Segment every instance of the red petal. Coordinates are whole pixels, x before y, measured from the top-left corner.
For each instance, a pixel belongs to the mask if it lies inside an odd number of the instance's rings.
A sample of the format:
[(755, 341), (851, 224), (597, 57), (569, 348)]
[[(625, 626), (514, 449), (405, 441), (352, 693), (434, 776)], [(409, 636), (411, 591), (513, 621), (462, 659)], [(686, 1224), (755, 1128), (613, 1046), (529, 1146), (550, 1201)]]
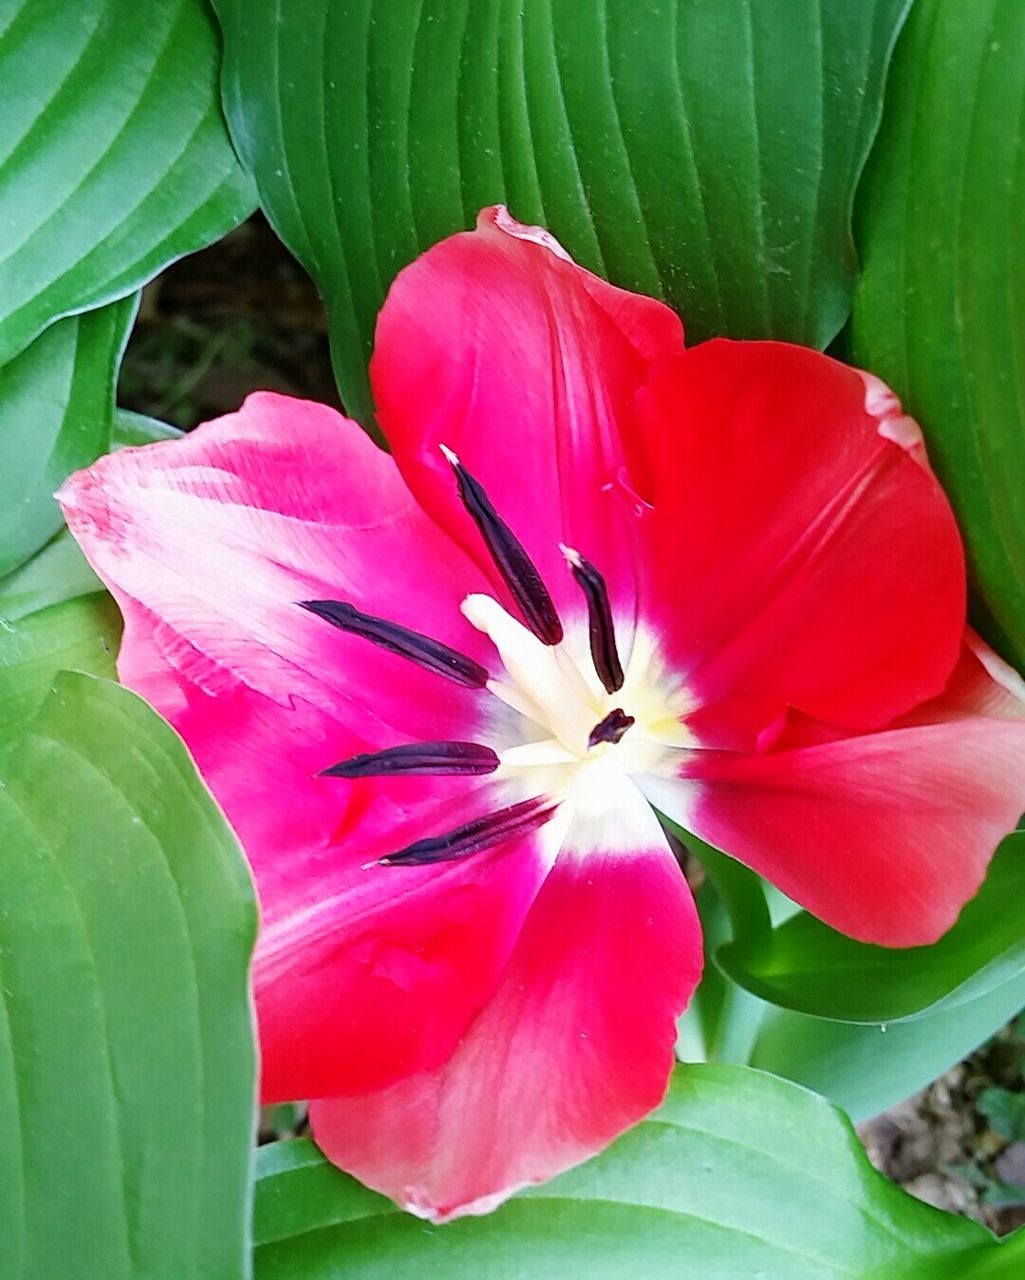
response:
[(713, 341), (661, 363), (641, 397), (642, 421), (654, 465), (654, 512), (646, 524), (652, 565), (644, 612), (663, 637), (663, 649), (708, 709), (703, 740), (715, 746), (714, 705), (739, 697), (745, 709), (723, 709), (723, 721), (733, 729), (763, 702), (768, 724), (789, 705), (821, 720), (856, 728), (877, 728), (942, 689), (957, 659), (964, 622), (965, 578), (960, 541), (948, 502), (925, 466), (917, 436), (879, 392), (880, 383), (813, 351), (778, 343)]
[(215, 794), (230, 798), (234, 824), (251, 860), (261, 899), (261, 931), (253, 967), (261, 1053), (261, 1097), (268, 1102), (308, 1097), (316, 1093), (380, 1088), (406, 1073), (445, 1061), (467, 1024), (491, 994), (545, 870), (535, 842), (523, 841), (459, 865), (422, 868), (363, 868), (364, 861), (399, 849), (409, 840), (491, 811), (507, 801), (488, 784), (468, 786), (438, 805), (438, 786), (452, 780), (392, 780), (351, 785), (313, 777), (310, 764), (331, 740), (330, 721), (301, 701), (288, 712), (249, 690), (229, 696), (195, 699), (175, 717), (180, 733), (198, 744), (197, 763)]
[(491, 571), (480, 537), (459, 504), (451, 469), (438, 450), (441, 442), (452, 448), (485, 487), (500, 514), (523, 542), (556, 601), (578, 612), (584, 607), (557, 546), (568, 542), (599, 567), (622, 611), (631, 616), (634, 590), (630, 540), (624, 529), (632, 500), (624, 487), (624, 425), (631, 421), (633, 396), (656, 356), (682, 349), (682, 330), (677, 316), (656, 301), (613, 288), (574, 264), (548, 233), (516, 223), (503, 208), (484, 210), (474, 232), (455, 235), (426, 252), (396, 278), (379, 319), (371, 374), (381, 422), (406, 480), (428, 510)]
[(629, 820), (633, 843), (616, 851), (579, 847), (599, 830), (573, 832), (535, 902), (500, 988), (444, 1068), (408, 1078), (389, 1089), (358, 1099), (316, 1101), (311, 1109), (315, 1137), (332, 1160), (414, 1212), (437, 1221), (490, 1210), (524, 1184), (539, 1182), (593, 1155), (661, 1102), (672, 1066), (676, 1019), (697, 983), (701, 966), (700, 926), (686, 884), (647, 805), (630, 786), (633, 797), (618, 808), (617, 828)]
[[(492, 995), (547, 869), (540, 836), (535, 834), (461, 861), (422, 867), (352, 866), (327, 870), (307, 883), (317, 891), (303, 907), (290, 892), (293, 910), (280, 917), (264, 929), (253, 969), (260, 1032), (263, 1100), (275, 1101), (378, 1089), (415, 1071), (437, 1068), (449, 1058), (470, 1021)], [(383, 856), (419, 836), (445, 830), (489, 810), (486, 786), (417, 818), (399, 837), (376, 831), (363, 850), (368, 858)], [(309, 863), (312, 858), (297, 849), (296, 856)]]
[(932, 943), (952, 926), (964, 904), (978, 889), (997, 844), (1013, 828), (1025, 806), (1025, 721), (967, 717), (756, 756), (708, 751), (694, 753), (680, 782), (648, 780), (644, 788), (652, 802), (684, 827), (748, 865), (833, 928), (860, 940), (894, 947)]
[[(385, 1086), (403, 1074), (445, 1061), (468, 1022), (491, 994), (545, 869), (534, 844), (526, 841), (463, 864), (442, 867), (365, 869), (363, 864), (428, 833), (440, 832), (502, 806), (508, 798), (488, 780), (441, 778), (369, 779), (353, 782), (315, 777), (324, 762), (372, 746), (310, 703), (295, 697), (287, 708), (242, 685), (212, 698), (160, 662), (158, 647), (140, 631), (147, 617), (140, 609), (131, 616), (136, 631), (131, 672), (160, 703), (193, 751), (198, 767), (231, 818), (252, 865), (261, 901), (261, 930), (253, 969), (262, 1060), (261, 1095), (267, 1102)], [(156, 659), (150, 670), (139, 665), (144, 659)]]

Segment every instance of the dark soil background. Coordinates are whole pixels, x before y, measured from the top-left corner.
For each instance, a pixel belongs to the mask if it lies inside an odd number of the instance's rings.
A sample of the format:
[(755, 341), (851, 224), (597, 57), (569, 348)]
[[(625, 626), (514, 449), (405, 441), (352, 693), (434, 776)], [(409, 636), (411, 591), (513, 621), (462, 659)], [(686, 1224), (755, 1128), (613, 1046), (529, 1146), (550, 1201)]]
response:
[(972, 1055), (913, 1098), (859, 1127), (859, 1134), (874, 1165), (916, 1197), (947, 1210), (975, 1218), (1002, 1235), (1025, 1223), (1025, 1015), (1020, 1016)]
[(313, 282), (285, 249), (260, 214), (255, 216), (210, 248), (176, 262), (144, 289), (137, 322), (122, 365), (118, 401), (123, 407), (161, 419), (185, 429), (238, 408), (248, 391), (266, 389), (321, 401), (341, 408), (330, 359), (325, 311)]
[[(265, 388), (340, 406), (331, 366), (325, 311), (313, 284), (258, 214), (211, 248), (175, 263), (144, 290), (138, 321), (124, 359), (119, 388), (120, 405), (185, 428), (236, 409), (249, 391)], [(978, 1051), (913, 1098), (859, 1128), (872, 1163), (914, 1195), (939, 1207), (978, 1219), (1001, 1235), (1025, 1223), (1025, 1014)], [(287, 1136), (303, 1125), (302, 1109), (287, 1107), (266, 1112), (264, 1137)]]

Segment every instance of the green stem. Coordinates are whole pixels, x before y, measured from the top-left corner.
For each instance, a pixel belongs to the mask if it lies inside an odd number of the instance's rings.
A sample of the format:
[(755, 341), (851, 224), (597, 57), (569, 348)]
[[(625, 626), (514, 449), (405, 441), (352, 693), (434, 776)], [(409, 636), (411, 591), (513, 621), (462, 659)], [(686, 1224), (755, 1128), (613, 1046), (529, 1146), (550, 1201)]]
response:
[(697, 891), (696, 898), (704, 935), (705, 971), (691, 1007), (684, 1018), (679, 1051), (683, 1059), (748, 1065), (766, 1008), (761, 1000), (739, 987), (715, 965), (714, 956), (717, 949), (732, 936), (733, 925), (730, 913), (710, 875)]
[(756, 949), (761, 940), (768, 941), (772, 931), (772, 923), (763, 885), (759, 877), (738, 862), (678, 826), (661, 815), (662, 822), (700, 862), (719, 897), (725, 905), (730, 917), (732, 934), (735, 939), (743, 939), (745, 949)]

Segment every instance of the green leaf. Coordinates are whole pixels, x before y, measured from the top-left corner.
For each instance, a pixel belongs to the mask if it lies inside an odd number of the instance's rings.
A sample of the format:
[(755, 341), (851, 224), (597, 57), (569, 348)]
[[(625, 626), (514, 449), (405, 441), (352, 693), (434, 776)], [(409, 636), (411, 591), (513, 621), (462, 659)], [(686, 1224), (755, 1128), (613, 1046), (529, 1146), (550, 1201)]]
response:
[(258, 1155), (254, 1232), (256, 1280), (333, 1280), (436, 1276), (452, 1280), (485, 1274), (492, 1280), (560, 1280), (580, 1274), (602, 1280), (678, 1275), (724, 1280), (760, 1276), (777, 1280), (829, 1280), (833, 1277), (953, 1276), (966, 1259), (992, 1246), (979, 1224), (946, 1215), (913, 1199), (871, 1169), (848, 1121), (821, 1099), (788, 1083), (740, 1067), (680, 1067), (662, 1109), (591, 1162), (515, 1199), (492, 1215), (431, 1229), (331, 1167), (307, 1140), (264, 1147)]
[(864, 270), (855, 301), (851, 342), (855, 359), (890, 383), (924, 428), (932, 461), (953, 502), (966, 538), (971, 570), (993, 624), (988, 632), (1020, 666), (1025, 664), (1025, 342), (1025, 118), (1025, 7), (1016, 0), (918, 0), (898, 47), (882, 128), (865, 180), (856, 229)]
[(0, 576), (24, 562), (61, 528), (62, 516), (52, 494), (71, 471), (89, 464), (109, 447), (117, 371), (138, 304), (134, 297), (105, 308), (58, 322), (45, 331), (19, 356), (0, 370)]
[(169, 440), (181, 439), (184, 433), (178, 428), (154, 418), (118, 407), (114, 416), (111, 445), (112, 449), (137, 446)]
[(1025, 1268), (1025, 1228), (1020, 1228), (999, 1243), (999, 1247), (985, 1249), (974, 1256), (974, 1264), (969, 1270), (962, 1272), (961, 1280), (1019, 1280)]
[(679, 1024), (678, 1055), (683, 1061), (747, 1064), (764, 1012), (763, 1003), (730, 979), (714, 964), (714, 956), (734, 935), (746, 938), (753, 950), (771, 937), (771, 922), (762, 880), (754, 873), (660, 814), (661, 823), (701, 862), (705, 876), (695, 895), (703, 934), (704, 966), (701, 982)]
[(1016, 832), (1000, 845), (980, 892), (965, 907), (956, 925), (934, 945), (893, 950), (855, 942), (802, 911), (751, 946), (742, 933), (716, 951), (716, 961), (733, 980), (764, 1000), (789, 1009), (839, 1021), (866, 1023), (893, 1022), (922, 1015), (923, 1011), (962, 1004), (1025, 972), (1025, 920), (1020, 907), (1025, 898), (1025, 832)]
[(7, 1280), (157, 1280), (226, 1280), (246, 1272), (247, 1181), (252, 1144), (254, 1068), (246, 967), (256, 928), (252, 889), (234, 837), (174, 732), (129, 690), (85, 676), (65, 675), (3, 771), (0, 793), (0, 1133), (0, 1274)]
[(61, 670), (77, 670), (109, 678), (115, 677), (115, 660), (121, 629), (121, 619), (113, 600), (105, 594), (93, 594), (58, 603), (23, 617), (13, 624), (0, 622), (0, 752), (11, 748), (34, 718), (40, 705), (51, 689), (57, 672)]
[(746, 939), (753, 951), (767, 945), (771, 938), (771, 921), (763, 883), (757, 875), (735, 859), (713, 847), (660, 814), (660, 820), (700, 862), (717, 896), (727, 910), (732, 934)]
[(998, 1087), (989, 1087), (981, 1093), (976, 1103), (977, 1109), (988, 1121), (992, 1129), (1002, 1137), (1012, 1142), (1025, 1142), (1025, 1093), (1017, 1093)]
[(684, 1062), (717, 1062), (744, 1065), (748, 1063), (765, 1010), (763, 1002), (725, 976), (713, 962), (715, 951), (731, 936), (731, 921), (726, 903), (707, 878), (699, 887), (695, 896), (701, 923), (704, 949), (704, 968), (701, 980), (687, 1009), (679, 1022), (677, 1056)]
[(77, 0), (71, 11), (64, 0), (8, 0), (0, 27), (0, 81), (4, 86), (4, 126), (0, 139), (0, 224), (5, 230), (0, 262), (0, 363), (6, 363), (53, 320), (128, 295), (174, 259), (218, 239), (251, 212), (255, 200), (230, 143), (220, 109), (218, 86), (219, 44), (214, 24), (203, 0)]
[(14, 623), (54, 604), (102, 592), (104, 589), (69, 531), (65, 527), (27, 562), (0, 582), (0, 650), (4, 631), (11, 633)]
[(764, 1017), (750, 1058), (752, 1065), (798, 1082), (828, 1097), (857, 1121), (870, 1118), (923, 1088), (979, 1046), (1025, 1005), (1025, 974), (1021, 973), (963, 1005), (946, 1006), (912, 1021), (871, 1026), (837, 1022), (780, 1009), (769, 1009)]
[(743, 0), (604, 0), (360, 0), (293, 0), (284, 22), (280, 5), (214, 0), (225, 34), (225, 101), (233, 136), (259, 187), (261, 202), (278, 232), (316, 280), (329, 306), (336, 373), (348, 411), (369, 425), (373, 413), (365, 369), (377, 313), (395, 273), (428, 245), (471, 224), (481, 206), (504, 201), (518, 219), (546, 224), (581, 263), (627, 287), (665, 298), (683, 314), (692, 341), (714, 333), (785, 338), (825, 346), (848, 314), (856, 264), (849, 224), (853, 192), (877, 125), (889, 56), (908, 0), (794, 0), (782, 22), (774, 6)]

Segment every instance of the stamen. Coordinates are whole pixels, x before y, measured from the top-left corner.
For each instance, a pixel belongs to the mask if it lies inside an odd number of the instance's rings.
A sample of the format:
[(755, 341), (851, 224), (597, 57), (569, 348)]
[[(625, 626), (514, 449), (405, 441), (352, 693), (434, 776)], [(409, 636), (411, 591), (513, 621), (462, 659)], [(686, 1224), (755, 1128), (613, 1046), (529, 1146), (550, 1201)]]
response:
[(611, 694), (622, 688), (624, 681), (624, 673), (618, 653), (610, 604), (606, 583), (600, 571), (571, 547), (560, 544), (560, 548), (569, 565), (574, 578), (584, 593), (588, 605), (590, 649), (595, 670), (606, 691)]
[(296, 603), (345, 632), (365, 638), (381, 648), (410, 660), (465, 687), (482, 688), (487, 684), (489, 673), (477, 662), (445, 644), (393, 622), (360, 612), (350, 603), (326, 600), (307, 600)]
[(509, 527), (498, 514), (483, 487), (466, 469), (452, 450), (441, 444), (442, 452), (451, 465), (456, 477), (460, 499), (477, 526), (504, 580), (517, 603), (530, 630), (547, 645), (557, 645), (563, 636), (563, 628), (554, 604), (537, 569), (523, 546)]
[[(507, 682), (489, 680), (488, 690), (515, 707), (516, 702), (507, 698), (503, 682), (526, 694), (522, 699), (522, 711), (540, 725), (548, 727), (564, 742), (584, 752), (588, 727), (593, 721), (594, 710), (576, 698), (567, 696), (567, 676), (560, 661), (561, 649), (546, 645), (522, 623), (513, 617), (493, 597), (472, 593), (462, 602), (461, 610), (470, 623), (489, 637), (496, 648), (509, 678)], [(587, 689), (578, 673), (583, 695), (587, 698)]]
[(404, 744), (370, 753), (359, 754), (323, 770), (319, 776), (352, 779), (405, 774), (428, 775), (478, 775), (492, 773), (499, 767), (499, 757), (490, 747), (473, 743), (458, 741), (431, 742)]
[(559, 806), (545, 796), (523, 801), (458, 827), (444, 835), (422, 839), (393, 854), (381, 858), (377, 865), (394, 866), (421, 865), (464, 858), (498, 844), (526, 833), (546, 823)]
[(635, 721), (634, 717), (626, 714), (621, 708), (614, 708), (591, 732), (588, 739), (588, 747), (592, 748), (602, 743), (614, 744), (619, 742)]

